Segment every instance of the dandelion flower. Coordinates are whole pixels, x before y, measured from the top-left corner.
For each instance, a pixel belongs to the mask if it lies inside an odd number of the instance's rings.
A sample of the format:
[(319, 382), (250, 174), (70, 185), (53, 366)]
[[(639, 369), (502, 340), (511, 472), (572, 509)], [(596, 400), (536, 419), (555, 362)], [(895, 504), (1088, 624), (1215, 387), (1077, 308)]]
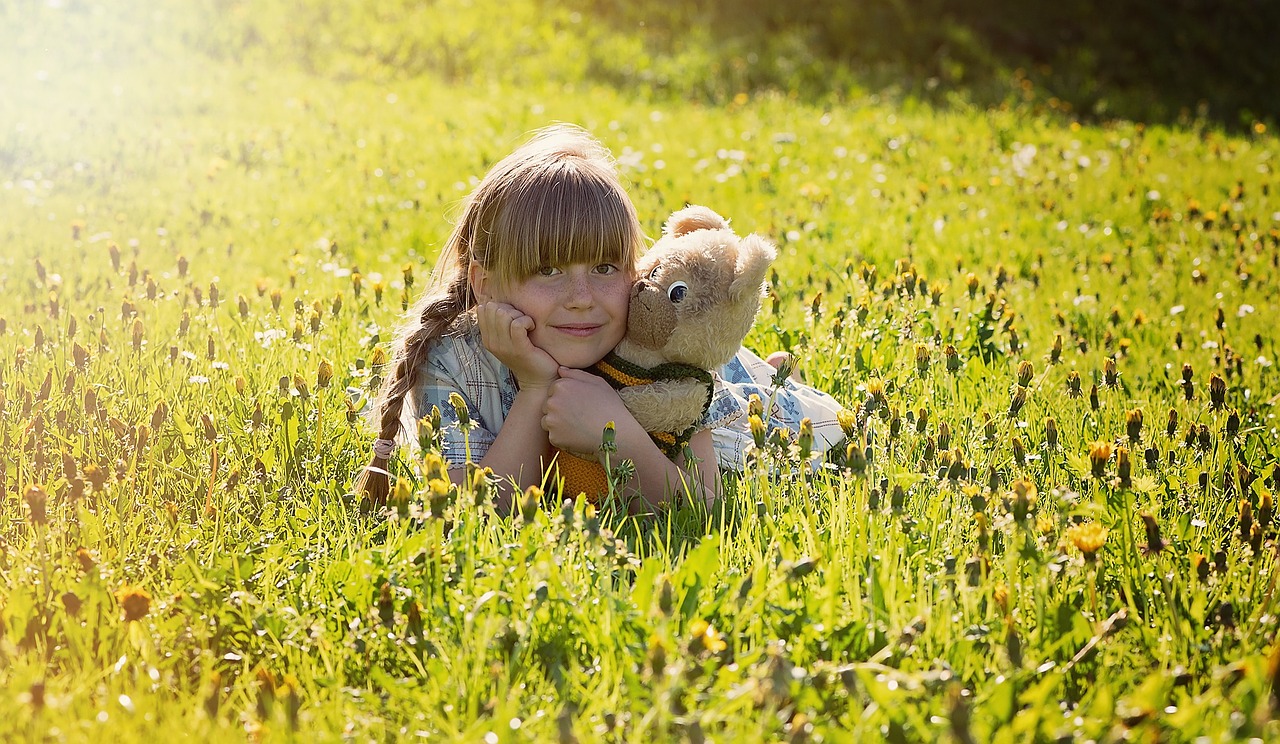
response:
[(727, 648), (727, 644), (719, 632), (705, 620), (699, 619), (692, 622), (690, 626), (690, 649), (695, 652), (704, 649), (712, 653), (719, 653)]
[(116, 591), (116, 598), (124, 611), (124, 618), (126, 622), (137, 621), (149, 614), (152, 598), (144, 588), (128, 585)]
[(1086, 561), (1092, 562), (1096, 560), (1096, 554), (1106, 543), (1108, 530), (1096, 522), (1088, 522), (1070, 527), (1066, 532), (1065, 536), (1083, 555)]

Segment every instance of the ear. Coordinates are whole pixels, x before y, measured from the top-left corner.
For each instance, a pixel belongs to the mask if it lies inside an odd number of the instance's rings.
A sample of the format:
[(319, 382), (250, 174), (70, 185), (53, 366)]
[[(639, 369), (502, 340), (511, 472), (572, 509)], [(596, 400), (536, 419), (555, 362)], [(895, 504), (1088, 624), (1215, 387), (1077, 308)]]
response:
[(729, 229), (729, 222), (706, 206), (691, 205), (672, 214), (667, 221), (663, 230), (664, 236), (677, 237), (701, 229)]
[(468, 282), (477, 304), (489, 301), (492, 297), (493, 288), (492, 283), (495, 281), (488, 270), (477, 261), (471, 260), (468, 266)]
[(738, 246), (735, 268), (735, 276), (729, 290), (732, 297), (738, 298), (750, 295), (759, 296), (767, 269), (776, 257), (776, 250), (770, 242), (757, 234), (750, 234), (741, 240)]

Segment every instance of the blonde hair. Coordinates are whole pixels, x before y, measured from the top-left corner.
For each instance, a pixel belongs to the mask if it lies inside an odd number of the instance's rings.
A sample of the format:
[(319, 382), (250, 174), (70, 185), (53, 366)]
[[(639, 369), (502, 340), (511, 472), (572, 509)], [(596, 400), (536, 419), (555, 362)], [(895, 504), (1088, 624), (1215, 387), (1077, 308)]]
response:
[(401, 432), (401, 418), (406, 399), (418, 385), (418, 370), (426, 362), (429, 345), (477, 302), (469, 282), (469, 262), (478, 261), (499, 283), (528, 277), (544, 266), (574, 263), (613, 263), (630, 270), (645, 241), (636, 213), (623, 187), (609, 152), (585, 130), (570, 125), (557, 125), (537, 131), (531, 139), (493, 166), (463, 204), (461, 215), (439, 256), (429, 285), (398, 330), (391, 358), (392, 372), (385, 377), (373, 409), (379, 433), (372, 458), (356, 485), (374, 502), (384, 501), (390, 485), (386, 468), (393, 442)]

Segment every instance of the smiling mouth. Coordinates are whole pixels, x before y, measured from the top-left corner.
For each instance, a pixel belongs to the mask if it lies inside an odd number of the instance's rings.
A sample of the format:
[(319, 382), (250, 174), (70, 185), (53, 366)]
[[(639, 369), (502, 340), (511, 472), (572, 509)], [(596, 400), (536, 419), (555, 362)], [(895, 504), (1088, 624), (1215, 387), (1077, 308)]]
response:
[(597, 324), (568, 324), (553, 326), (557, 330), (568, 335), (578, 337), (587, 337), (592, 335), (599, 330), (602, 326)]

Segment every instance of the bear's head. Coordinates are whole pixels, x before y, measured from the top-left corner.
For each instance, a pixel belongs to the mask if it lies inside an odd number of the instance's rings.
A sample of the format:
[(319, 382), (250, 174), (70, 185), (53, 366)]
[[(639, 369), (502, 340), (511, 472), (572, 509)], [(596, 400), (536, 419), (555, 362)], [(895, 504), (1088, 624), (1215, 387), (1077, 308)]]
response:
[(638, 277), (630, 299), (626, 342), (630, 342), (652, 356), (705, 369), (717, 368), (733, 357), (753, 323), (759, 308), (766, 269), (776, 257), (776, 249), (768, 240), (754, 233), (740, 238), (729, 227), (728, 221), (706, 207), (691, 206), (674, 213), (667, 222), (662, 236), (637, 264)]

